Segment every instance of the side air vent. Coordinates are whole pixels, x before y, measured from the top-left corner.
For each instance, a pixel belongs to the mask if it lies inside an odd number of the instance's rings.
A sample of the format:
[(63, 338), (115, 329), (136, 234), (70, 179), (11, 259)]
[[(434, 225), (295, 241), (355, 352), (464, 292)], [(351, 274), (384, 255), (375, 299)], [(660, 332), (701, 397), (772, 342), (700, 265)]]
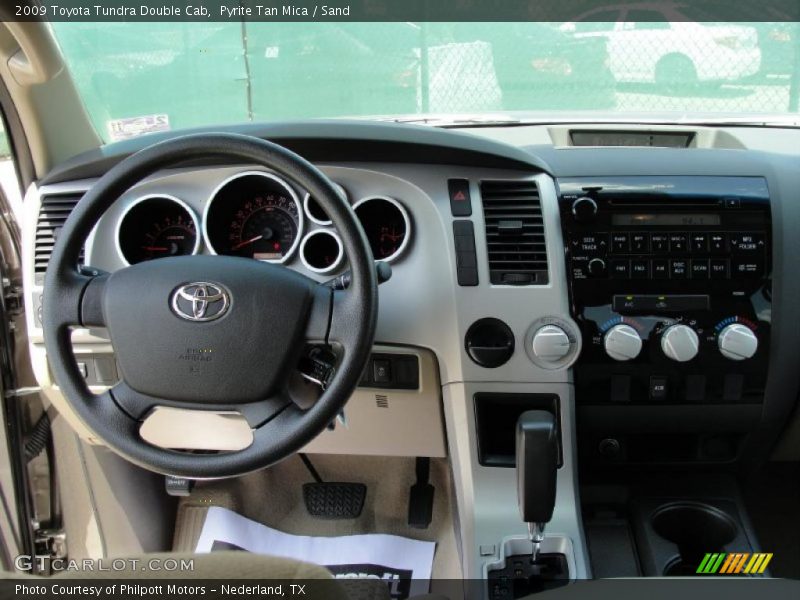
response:
[[(42, 283), (44, 275), (56, 241), (61, 230), (70, 214), (81, 198), (83, 194), (46, 195), (42, 199), (36, 227), (35, 244), (35, 278), (37, 283)], [(83, 263), (83, 249), (78, 260)]]
[(542, 285), (548, 282), (547, 259), (543, 221), (539, 193), (536, 183), (531, 181), (482, 181), (481, 186), (490, 277), (491, 284), (520, 285)]

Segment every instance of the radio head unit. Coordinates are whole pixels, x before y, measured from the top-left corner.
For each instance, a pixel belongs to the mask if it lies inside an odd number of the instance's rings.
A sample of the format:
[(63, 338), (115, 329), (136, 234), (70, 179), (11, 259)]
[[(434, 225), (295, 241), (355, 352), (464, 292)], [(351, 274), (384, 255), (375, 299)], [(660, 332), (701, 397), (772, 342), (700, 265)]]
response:
[(584, 338), (583, 349), (575, 368), (576, 397), (579, 404), (631, 403), (644, 404), (729, 403), (761, 403), (766, 380), (771, 312), (771, 213), (766, 179), (756, 177), (637, 177), (587, 177), (558, 179), (559, 203), (564, 237), (571, 310)]

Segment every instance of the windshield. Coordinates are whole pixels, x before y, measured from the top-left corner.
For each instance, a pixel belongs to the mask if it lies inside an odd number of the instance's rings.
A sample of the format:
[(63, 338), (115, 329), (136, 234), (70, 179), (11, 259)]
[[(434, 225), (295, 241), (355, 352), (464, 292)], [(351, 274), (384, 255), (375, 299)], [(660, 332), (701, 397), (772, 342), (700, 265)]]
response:
[(589, 13), (567, 23), (272, 23), (268, 22), (152, 23), (52, 23), (72, 75), (98, 131), (107, 142), (151, 131), (209, 125), (315, 117), (392, 117), (436, 114), (483, 115), (506, 112), (602, 111), (606, 113), (674, 113), (678, 116), (712, 113), (725, 116), (798, 113), (798, 23), (741, 23), (697, 22), (647, 10), (626, 12), (604, 9), (604, 14)]

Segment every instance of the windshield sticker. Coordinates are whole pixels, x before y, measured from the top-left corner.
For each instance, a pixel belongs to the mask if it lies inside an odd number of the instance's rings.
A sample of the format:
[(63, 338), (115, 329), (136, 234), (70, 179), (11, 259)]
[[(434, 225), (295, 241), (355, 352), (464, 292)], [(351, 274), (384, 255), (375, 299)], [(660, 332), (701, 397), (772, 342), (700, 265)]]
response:
[(170, 131), (169, 115), (165, 114), (157, 114), (128, 118), (111, 120), (106, 123), (111, 141), (118, 141), (133, 138), (148, 133)]

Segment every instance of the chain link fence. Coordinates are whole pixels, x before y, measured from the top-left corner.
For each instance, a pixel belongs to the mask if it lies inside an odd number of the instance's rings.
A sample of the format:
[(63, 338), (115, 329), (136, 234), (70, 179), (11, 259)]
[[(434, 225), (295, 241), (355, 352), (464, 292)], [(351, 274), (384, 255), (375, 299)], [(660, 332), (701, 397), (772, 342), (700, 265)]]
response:
[(152, 115), (167, 115), (171, 128), (303, 117), (409, 115), (424, 113), (483, 113), (497, 111), (615, 110), (644, 112), (661, 111), (733, 113), (798, 112), (799, 53), (797, 23), (716, 24), (639, 22), (635, 23), (591, 22), (561, 24), (527, 23), (53, 23), (73, 75), (99, 131), (110, 137), (109, 121)]

